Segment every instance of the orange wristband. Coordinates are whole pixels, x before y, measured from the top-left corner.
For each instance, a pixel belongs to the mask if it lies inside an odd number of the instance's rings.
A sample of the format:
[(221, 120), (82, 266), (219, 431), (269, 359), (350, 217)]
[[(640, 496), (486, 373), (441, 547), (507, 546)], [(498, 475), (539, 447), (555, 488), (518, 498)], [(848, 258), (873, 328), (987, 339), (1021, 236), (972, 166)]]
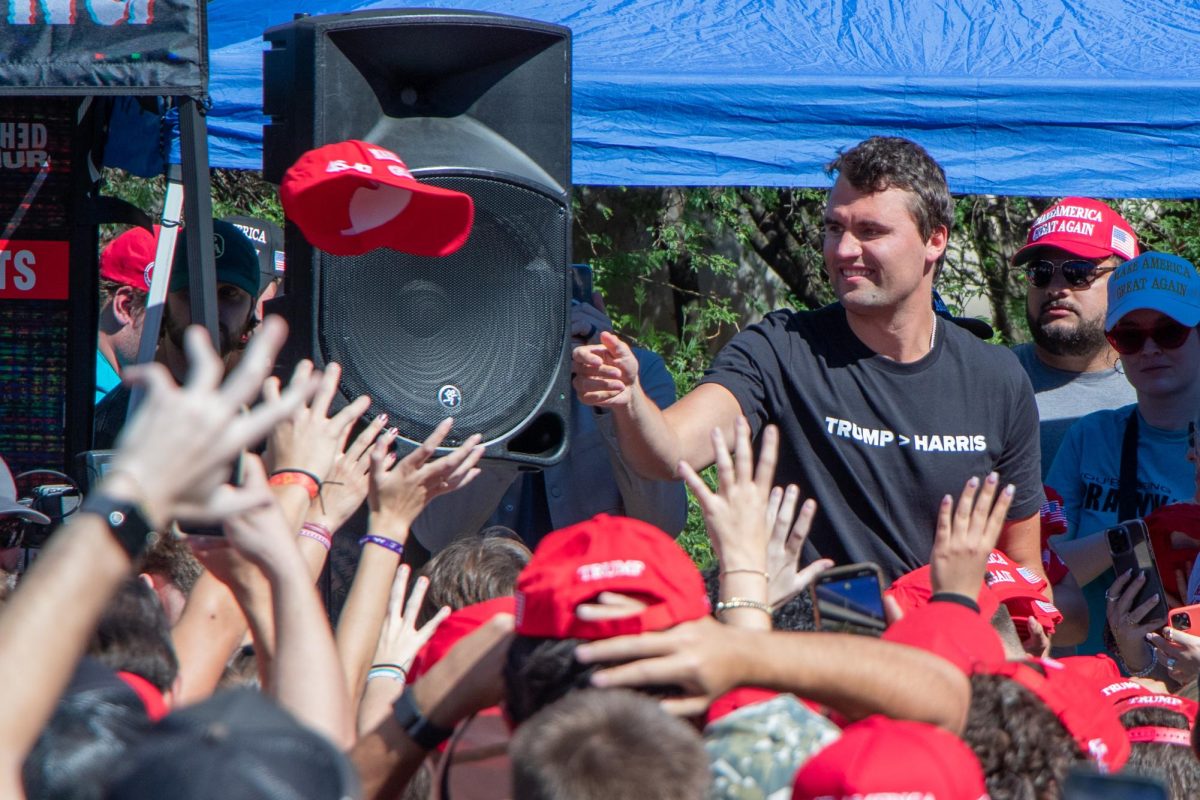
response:
[(268, 481), (269, 486), (282, 486), (295, 485), (303, 487), (308, 493), (310, 500), (314, 499), (318, 496), (320, 489), (320, 483), (314, 475), (306, 471), (294, 469), (282, 469), (272, 473)]

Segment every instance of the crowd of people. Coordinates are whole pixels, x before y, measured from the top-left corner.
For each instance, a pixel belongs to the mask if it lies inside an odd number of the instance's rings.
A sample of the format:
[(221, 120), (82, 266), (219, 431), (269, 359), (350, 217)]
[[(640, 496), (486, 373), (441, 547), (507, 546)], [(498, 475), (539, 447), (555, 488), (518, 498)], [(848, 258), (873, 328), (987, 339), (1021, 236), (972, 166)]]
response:
[[(25, 569), (19, 531), (50, 520), (19, 502), (6, 470), (0, 471), (0, 518), (7, 533), (0, 626), (6, 797), (83, 798), (606, 798), (902, 798), (1022, 800), (1081, 797), (1099, 780), (1116, 796), (1200, 797), (1200, 740), (1193, 736), (1200, 669), (1200, 604), (1200, 471), (1200, 272), (1179, 256), (1142, 250), (1136, 230), (1098, 199), (1062, 198), (1037, 217), (1013, 265), (1027, 274), (1031, 343), (1012, 350), (983, 341), (986, 326), (939, 311), (934, 290), (955, 213), (942, 168), (915, 142), (876, 136), (836, 155), (824, 223), (824, 264), (838, 302), (817, 310), (773, 312), (732, 338), (695, 389), (678, 399), (660, 358), (621, 339), (598, 296), (572, 305), (573, 449), (558, 467), (527, 475), (487, 461), (485, 443), (445, 420), (416, 448), (400, 448), (385, 415), (365, 420), (369, 397), (338, 404), (340, 367), (299, 362), (286, 382), (270, 375), (287, 331), (259, 302), (280, 289), (281, 235), (251, 218), (214, 222), (220, 341), (190, 324), (186, 265), (174, 264), (155, 361), (137, 364), (156, 234), (136, 228), (115, 239), (102, 254), (96, 443), (114, 450), (107, 472)], [(854, 563), (881, 577), (882, 632), (830, 630), (812, 590), (829, 569)], [(717, 560), (703, 573), (673, 539), (685, 524), (685, 484), (699, 505)], [(328, 609), (315, 586), (331, 555), (349, 542), (358, 549), (344, 604)], [(1114, 528), (1140, 546), (1138, 567), (1114, 570)], [(715, 486), (698, 473), (715, 464)]]

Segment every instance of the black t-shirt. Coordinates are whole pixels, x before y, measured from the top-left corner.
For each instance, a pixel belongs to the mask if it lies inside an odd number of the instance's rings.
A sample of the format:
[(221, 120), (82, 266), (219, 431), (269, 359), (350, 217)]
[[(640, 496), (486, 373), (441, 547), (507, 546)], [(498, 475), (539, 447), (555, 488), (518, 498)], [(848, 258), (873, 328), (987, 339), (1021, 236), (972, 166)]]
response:
[(843, 563), (873, 560), (892, 579), (929, 561), (940, 500), (946, 493), (957, 499), (967, 478), (997, 471), (1002, 482), (1017, 486), (1009, 519), (1023, 519), (1037, 512), (1044, 499), (1041, 482), (1037, 409), (1028, 378), (1009, 349), (987, 344), (952, 323), (938, 319), (934, 350), (916, 362), (901, 364), (873, 353), (849, 328), (844, 308), (836, 303), (813, 312), (774, 311), (735, 337), (717, 356), (702, 382), (722, 385), (736, 397), (757, 441), (765, 424), (774, 422), (780, 429), (780, 457), (775, 484), (797, 483), (803, 496), (815, 497), (820, 507), (804, 553), (806, 563), (819, 555)]

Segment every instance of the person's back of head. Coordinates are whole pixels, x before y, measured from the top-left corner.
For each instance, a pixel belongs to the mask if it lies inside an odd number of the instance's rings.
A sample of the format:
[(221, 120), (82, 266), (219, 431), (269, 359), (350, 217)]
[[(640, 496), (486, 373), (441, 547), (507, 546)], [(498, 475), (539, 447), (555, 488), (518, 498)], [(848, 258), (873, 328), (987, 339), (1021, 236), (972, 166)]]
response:
[(67, 694), (61, 699), (23, 764), (22, 777), (27, 797), (38, 800), (100, 800), (111, 776), (130, 746), (144, 737), (151, 726), (145, 708), (134, 692), (123, 684), (99, 687)]
[(418, 619), (418, 625), (423, 625), (445, 606), (455, 610), (496, 598), (514, 594), (518, 575), (532, 557), (529, 549), (519, 541), (501, 537), (470, 537), (455, 541), (434, 556), (420, 572), (430, 581)]
[(178, 664), (164, 610), (154, 592), (141, 580), (134, 578), (126, 582), (105, 610), (87, 651), (89, 655), (114, 671), (130, 672), (143, 678), (163, 694), (170, 691), (178, 673)]
[(1064, 780), (1071, 766), (1084, 759), (1071, 735), (1059, 721), (1055, 713), (1032, 692), (1010, 678), (1001, 675), (977, 674), (970, 677), (972, 694), (966, 726), (962, 737), (975, 753), (984, 771), (989, 797), (993, 800), (1058, 800), (1061, 796)]
[(707, 758), (698, 733), (686, 723), (665, 713), (654, 700), (623, 690), (587, 690), (575, 692), (540, 711), (516, 733), (510, 749), (513, 766), (513, 797), (517, 800), (640, 800), (647, 797), (662, 800), (695, 800), (705, 796), (709, 780)]
[(157, 800), (166, 796), (178, 800), (344, 800), (358, 796), (358, 783), (352, 767), (344, 755), (321, 735), (305, 727), (266, 697), (251, 690), (235, 690), (214, 695), (206, 701), (171, 714), (151, 729), (150, 734), (128, 751), (127, 758), (109, 788), (106, 800)]
[(1190, 748), (1191, 733), (1187, 717), (1182, 714), (1159, 708), (1142, 708), (1125, 712), (1120, 718), (1122, 723), (1129, 731), (1133, 742), (1125, 770), (1159, 780), (1166, 786), (1170, 800), (1183, 800), (1200, 797), (1200, 762)]

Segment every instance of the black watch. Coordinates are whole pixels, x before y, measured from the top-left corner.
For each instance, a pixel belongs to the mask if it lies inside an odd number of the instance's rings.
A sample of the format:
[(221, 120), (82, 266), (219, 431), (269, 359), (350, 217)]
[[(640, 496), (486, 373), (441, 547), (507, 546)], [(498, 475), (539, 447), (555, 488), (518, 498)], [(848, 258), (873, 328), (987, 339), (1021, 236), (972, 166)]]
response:
[(407, 686), (393, 707), (393, 714), (398, 724), (408, 737), (424, 750), (432, 750), (445, 741), (453, 734), (453, 728), (445, 728), (434, 723), (424, 716), (416, 704), (412, 686)]
[(136, 559), (151, 545), (155, 538), (154, 532), (142, 513), (137, 503), (133, 501), (115, 499), (98, 492), (88, 496), (81, 505), (78, 513), (87, 514), (95, 514), (103, 518), (110, 531), (131, 559)]

